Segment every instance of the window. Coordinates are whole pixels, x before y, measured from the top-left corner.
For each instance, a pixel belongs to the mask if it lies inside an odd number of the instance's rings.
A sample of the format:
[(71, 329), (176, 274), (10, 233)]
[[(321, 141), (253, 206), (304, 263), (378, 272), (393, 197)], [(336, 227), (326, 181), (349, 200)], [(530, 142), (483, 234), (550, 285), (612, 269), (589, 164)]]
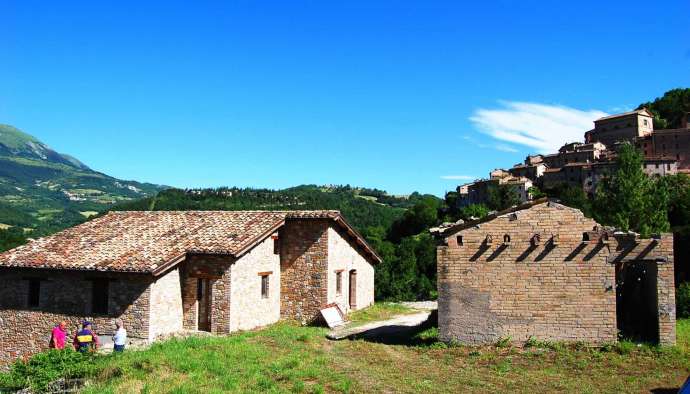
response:
[(109, 281), (106, 279), (96, 279), (92, 281), (92, 312), (95, 314), (108, 314), (109, 290)]
[(273, 238), (274, 244), (274, 248), (273, 252), (275, 255), (279, 255), (280, 253), (280, 239), (278, 236), (274, 236)]
[(341, 293), (342, 295), (342, 271), (337, 271), (336, 274), (336, 294), (340, 295)]
[(458, 246), (462, 246), (463, 244), (463, 238), (462, 236), (458, 236), (457, 235), (456, 240)]
[(40, 279), (29, 279), (28, 288), (28, 307), (38, 307), (40, 302)]
[(647, 126), (648, 124), (648, 122), (645, 118), (643, 121), (644, 126)]
[(659, 168), (659, 164), (657, 162), (655, 165), (656, 170), (657, 169)]
[(671, 165), (667, 163), (667, 170), (670, 171), (671, 169)]
[(269, 297), (269, 274), (265, 274), (261, 275), (261, 297), (265, 299)]

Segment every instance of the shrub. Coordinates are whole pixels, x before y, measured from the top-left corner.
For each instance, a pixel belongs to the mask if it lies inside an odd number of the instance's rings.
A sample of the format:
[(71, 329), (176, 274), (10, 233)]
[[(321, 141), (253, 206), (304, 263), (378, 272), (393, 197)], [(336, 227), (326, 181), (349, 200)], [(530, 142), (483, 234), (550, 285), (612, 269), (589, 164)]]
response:
[(502, 348), (508, 347), (510, 346), (512, 341), (512, 337), (508, 336), (507, 337), (503, 337), (499, 338), (497, 342), (495, 343), (495, 347)]
[(684, 282), (677, 288), (676, 293), (676, 309), (677, 317), (682, 318), (690, 318), (690, 282)]
[(62, 378), (67, 379), (80, 378), (91, 375), (95, 372), (96, 368), (92, 361), (95, 356), (88, 354), (84, 354), (70, 350), (51, 350), (34, 355), (27, 361), (17, 360), (11, 367), (8, 373), (0, 374), (0, 390), (14, 390), (27, 387), (39, 392), (44, 391), (50, 383)]

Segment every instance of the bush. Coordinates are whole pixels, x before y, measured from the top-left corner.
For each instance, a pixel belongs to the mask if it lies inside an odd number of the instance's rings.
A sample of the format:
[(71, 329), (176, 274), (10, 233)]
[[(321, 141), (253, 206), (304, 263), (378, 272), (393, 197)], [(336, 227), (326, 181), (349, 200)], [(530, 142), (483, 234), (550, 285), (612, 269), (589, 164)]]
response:
[(676, 291), (676, 313), (678, 318), (690, 318), (690, 282), (685, 282), (680, 285)]
[(9, 372), (0, 374), (0, 390), (15, 390), (23, 388), (29, 388), (39, 392), (44, 391), (50, 383), (63, 378), (67, 379), (80, 378), (91, 375), (96, 369), (93, 361), (94, 355), (81, 353), (70, 350), (51, 350), (34, 355), (27, 361), (16, 361), (11, 367)]

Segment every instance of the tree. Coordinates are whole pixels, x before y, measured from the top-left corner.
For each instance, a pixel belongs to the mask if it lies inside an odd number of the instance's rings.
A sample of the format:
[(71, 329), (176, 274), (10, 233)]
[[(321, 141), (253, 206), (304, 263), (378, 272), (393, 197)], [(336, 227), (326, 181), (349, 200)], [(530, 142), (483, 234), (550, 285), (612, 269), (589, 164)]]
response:
[(486, 216), (489, 212), (489, 208), (482, 204), (472, 204), (462, 208), (460, 212), (460, 217), (464, 220), (473, 220), (471, 218), (480, 219)]
[(528, 189), (528, 192), (532, 199), (537, 199), (548, 196), (547, 195), (547, 194), (543, 192), (536, 186), (533, 186)]
[(657, 186), (661, 189), (665, 189), (668, 194), (668, 205), (667, 210), (669, 222), (672, 228), (676, 231), (681, 231), (686, 233), (690, 232), (690, 177), (684, 174), (664, 176), (659, 181)]
[(519, 204), (520, 200), (517, 192), (515, 186), (509, 185), (494, 185), (492, 184), (487, 187), (487, 205), (490, 209), (500, 211)]
[(547, 190), (546, 193), (549, 197), (553, 197), (559, 200), (563, 204), (570, 207), (576, 208), (583, 212), (584, 215), (588, 217), (592, 217), (592, 209), (591, 202), (587, 195), (582, 188), (564, 183), (554, 188)]
[(690, 88), (683, 89), (679, 88), (667, 91), (661, 98), (657, 98), (653, 101), (640, 104), (637, 109), (647, 108), (654, 116), (654, 125), (655, 129), (673, 128), (680, 128), (682, 119), (690, 110)]
[(642, 154), (629, 143), (624, 143), (618, 152), (617, 169), (614, 174), (603, 179), (596, 192), (594, 203), (595, 219), (604, 224), (612, 225), (624, 231), (633, 230), (644, 236), (669, 230), (669, 224), (667, 214), (667, 208), (669, 195), (667, 189), (661, 186), (660, 181), (649, 178), (642, 170)]

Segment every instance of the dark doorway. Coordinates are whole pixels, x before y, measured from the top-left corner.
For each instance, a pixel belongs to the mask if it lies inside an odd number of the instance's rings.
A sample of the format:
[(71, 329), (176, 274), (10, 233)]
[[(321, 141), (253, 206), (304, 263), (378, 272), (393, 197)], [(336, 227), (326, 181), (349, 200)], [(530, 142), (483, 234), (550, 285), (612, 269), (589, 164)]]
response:
[(356, 308), (357, 303), (356, 298), (357, 275), (356, 270), (351, 270), (349, 273), (349, 304), (351, 309), (356, 309)]
[(199, 278), (197, 282), (197, 291), (198, 313), (198, 330), (211, 332), (211, 281), (208, 279)]
[(657, 287), (657, 266), (655, 261), (634, 261), (617, 267), (616, 274), (617, 290), (616, 294), (617, 308), (617, 325), (622, 339), (652, 343), (659, 343)]

